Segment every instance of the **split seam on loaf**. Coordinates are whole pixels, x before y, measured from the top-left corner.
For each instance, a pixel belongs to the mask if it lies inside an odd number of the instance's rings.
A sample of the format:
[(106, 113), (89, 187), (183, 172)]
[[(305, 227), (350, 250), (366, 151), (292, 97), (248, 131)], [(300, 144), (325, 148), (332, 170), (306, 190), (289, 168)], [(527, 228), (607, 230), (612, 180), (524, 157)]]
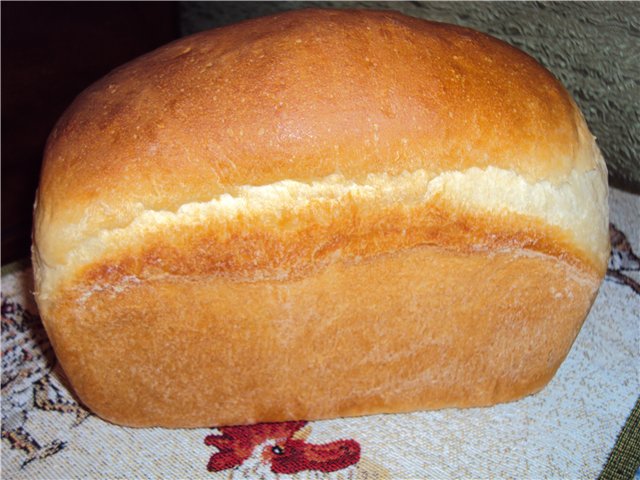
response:
[[(606, 251), (606, 210), (607, 191), (602, 169), (581, 172), (573, 171), (564, 182), (554, 185), (545, 180), (532, 183), (512, 171), (491, 167), (484, 169), (473, 167), (463, 172), (451, 171), (433, 175), (423, 169), (394, 176), (383, 174), (368, 174), (365, 183), (357, 183), (335, 174), (318, 181), (308, 183), (291, 180), (282, 180), (268, 185), (235, 187), (207, 202), (185, 203), (175, 211), (142, 209), (127, 226), (102, 230), (96, 235), (82, 240), (69, 250), (64, 264), (47, 264), (46, 258), (42, 259), (48, 267), (48, 284), (52, 290), (60, 278), (55, 269), (64, 268), (66, 275), (70, 275), (69, 264), (74, 264), (77, 269), (109, 252), (110, 244), (120, 247), (136, 244), (143, 235), (160, 231), (167, 226), (191, 225), (201, 223), (231, 221), (240, 214), (254, 216), (258, 222), (280, 228), (279, 220), (285, 211), (292, 216), (294, 225), (296, 212), (306, 208), (311, 201), (339, 202), (348, 195), (357, 202), (375, 202), (381, 205), (427, 203), (436, 196), (465, 213), (476, 214), (490, 213), (499, 215), (513, 213), (532, 217), (568, 232), (575, 243), (589, 255), (602, 256), (599, 252)], [(599, 218), (603, 228), (593, 229), (593, 218)], [(49, 288), (44, 288), (41, 294), (46, 295)], [(324, 219), (316, 217), (321, 224)]]

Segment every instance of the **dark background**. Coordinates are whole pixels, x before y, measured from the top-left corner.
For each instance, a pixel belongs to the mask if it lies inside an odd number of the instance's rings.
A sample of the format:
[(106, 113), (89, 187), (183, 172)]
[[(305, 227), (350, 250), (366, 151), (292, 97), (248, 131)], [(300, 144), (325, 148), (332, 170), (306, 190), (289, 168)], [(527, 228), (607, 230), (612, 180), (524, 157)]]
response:
[(179, 36), (178, 7), (175, 2), (105, 3), (3, 2), (1, 6), (2, 50), (2, 124), (2, 264), (24, 257), (29, 254), (31, 222), (31, 213), (45, 141), (59, 116), (82, 90), (114, 68)]
[(56, 120), (79, 92), (115, 67), (185, 34), (283, 10), (316, 6), (348, 8), (392, 8), (411, 15), (470, 26), (503, 39), (533, 55), (562, 81), (576, 98), (601, 146), (609, 166), (611, 184), (640, 193), (640, 172), (638, 152), (640, 97), (640, 4), (612, 2), (601, 3), (477, 2), (140, 2), (85, 3), (81, 2), (2, 2), (2, 264), (29, 256), (31, 213), (44, 144)]

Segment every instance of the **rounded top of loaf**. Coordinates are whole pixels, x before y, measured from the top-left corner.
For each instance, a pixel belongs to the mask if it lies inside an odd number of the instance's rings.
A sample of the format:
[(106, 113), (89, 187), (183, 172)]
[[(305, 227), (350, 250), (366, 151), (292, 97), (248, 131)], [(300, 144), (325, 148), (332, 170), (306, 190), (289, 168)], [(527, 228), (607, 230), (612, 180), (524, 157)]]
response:
[(493, 168), (509, 171), (532, 183), (546, 181), (554, 185), (563, 183), (571, 174), (600, 168), (596, 146), (577, 107), (561, 84), (531, 57), (501, 41), (466, 28), (421, 20), (386, 11), (300, 10), (249, 21), (183, 38), (122, 66), (87, 89), (71, 105), (52, 132), (46, 148), (36, 211), (36, 244), (43, 263), (63, 263), (74, 245), (103, 231), (126, 227), (143, 211), (176, 211), (184, 204), (207, 201), (240, 186), (261, 186), (284, 180), (311, 182), (336, 174), (357, 183), (371, 174), (395, 175), (423, 170), (431, 174)]

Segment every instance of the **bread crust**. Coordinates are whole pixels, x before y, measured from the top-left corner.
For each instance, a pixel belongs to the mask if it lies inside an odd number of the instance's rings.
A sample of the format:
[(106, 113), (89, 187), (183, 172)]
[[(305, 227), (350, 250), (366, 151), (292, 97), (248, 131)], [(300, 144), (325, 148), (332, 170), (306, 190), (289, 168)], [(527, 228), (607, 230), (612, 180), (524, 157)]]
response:
[(38, 248), (49, 263), (63, 263), (81, 240), (104, 229), (121, 227), (136, 219), (138, 204), (146, 209), (176, 211), (182, 204), (208, 200), (238, 185), (264, 185), (285, 179), (309, 182), (337, 173), (358, 182), (373, 172), (394, 175), (426, 168), (433, 173), (491, 167), (513, 171), (529, 181), (563, 182), (571, 172), (595, 169), (591, 135), (570, 96), (553, 76), (528, 55), (498, 40), (470, 29), (420, 20), (390, 12), (303, 10), (256, 20), (183, 38), (117, 69), (82, 93), (65, 113), (53, 131), (46, 148), (39, 197), (47, 199), (36, 213)]
[(484, 406), (515, 399), (543, 388), (566, 355), (593, 300), (601, 278), (553, 257), (524, 251), (458, 252), (430, 246), (422, 246), (358, 261), (339, 261), (297, 280), (242, 282), (211, 276), (165, 276), (98, 289), (81, 302), (73, 292), (57, 301), (47, 326), (56, 351), (79, 397), (100, 416), (115, 423), (137, 426), (196, 427), (298, 419), (314, 419), (433, 408)]
[(97, 414), (113, 422), (135, 426), (191, 427), (341, 416), (455, 406), (480, 406), (516, 399), (544, 387), (564, 359), (590, 307), (606, 269), (608, 251), (606, 166), (583, 118), (565, 89), (529, 56), (489, 36), (460, 27), (424, 21), (390, 12), (303, 10), (250, 21), (178, 40), (114, 71), (81, 94), (58, 122), (48, 141), (34, 216), (33, 258), (38, 305), (57, 354), (78, 395)]

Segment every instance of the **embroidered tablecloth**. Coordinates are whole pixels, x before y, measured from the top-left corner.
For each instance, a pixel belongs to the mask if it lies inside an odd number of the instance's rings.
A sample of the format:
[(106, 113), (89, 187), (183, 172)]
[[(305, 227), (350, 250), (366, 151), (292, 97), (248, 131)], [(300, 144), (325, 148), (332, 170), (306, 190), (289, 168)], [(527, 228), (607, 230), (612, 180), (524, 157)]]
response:
[(2, 472), (3, 478), (56, 479), (79, 478), (252, 478), (313, 479), (507, 478), (596, 478), (602, 471), (607, 478), (623, 478), (635, 475), (640, 461), (639, 408), (631, 415), (640, 390), (640, 262), (634, 252), (640, 252), (640, 197), (616, 190), (610, 191), (612, 253), (608, 274), (592, 309), (568, 357), (553, 380), (542, 392), (515, 402), (487, 408), (460, 410), (456, 409), (309, 422), (304, 421), (218, 429), (165, 430), (125, 428), (112, 425), (89, 413), (74, 399), (43, 330), (32, 296), (32, 270), (26, 262), (2, 268)]

